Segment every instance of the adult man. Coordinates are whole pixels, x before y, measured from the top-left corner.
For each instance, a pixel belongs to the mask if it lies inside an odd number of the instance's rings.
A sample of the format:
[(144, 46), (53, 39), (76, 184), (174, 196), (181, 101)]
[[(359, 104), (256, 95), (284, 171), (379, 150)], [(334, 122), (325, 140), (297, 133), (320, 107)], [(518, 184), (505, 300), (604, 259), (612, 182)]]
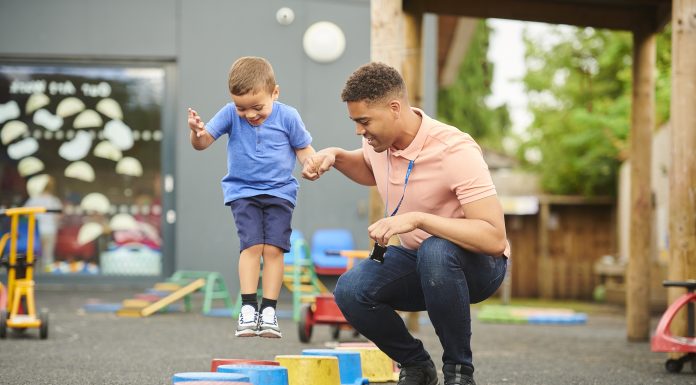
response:
[(413, 337), (396, 311), (427, 311), (443, 348), (443, 372), (446, 385), (474, 384), (472, 352), (470, 346), (471, 333), (470, 304), (482, 301), (494, 293), (504, 278), (509, 253), (502, 210), (479, 147), (469, 135), (433, 119), (409, 104), (403, 79), (395, 69), (380, 63), (371, 63), (358, 68), (348, 79), (342, 93), (350, 118), (356, 123), (356, 134), (363, 137), (362, 148), (352, 151), (333, 147), (320, 151), (304, 164), (304, 177), (314, 181), (333, 166), (355, 182), (370, 186), (376, 185), (385, 203), (385, 217), (368, 227), (369, 236), (379, 245), (387, 245), (391, 236), (398, 235), (402, 246), (388, 246), (382, 264), (368, 259), (340, 277), (334, 293), (338, 304), (349, 323), (402, 366), (398, 385), (438, 385), (438, 379), (434, 364), (420, 341)]

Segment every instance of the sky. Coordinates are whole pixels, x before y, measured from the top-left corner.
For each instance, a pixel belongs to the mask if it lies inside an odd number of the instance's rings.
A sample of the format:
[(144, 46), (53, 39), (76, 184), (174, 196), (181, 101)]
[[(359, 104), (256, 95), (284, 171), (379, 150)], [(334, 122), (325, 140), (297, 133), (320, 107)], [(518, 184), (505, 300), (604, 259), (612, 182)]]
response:
[(525, 27), (534, 35), (542, 33), (549, 26), (542, 23), (535, 23), (498, 19), (489, 19), (489, 24), (493, 30), (491, 35), (488, 55), (490, 60), (494, 63), (494, 74), (491, 97), (487, 100), (488, 106), (498, 106), (507, 103), (511, 117), (514, 132), (523, 133), (532, 120), (532, 116), (527, 109), (527, 98), (521, 80), (525, 72), (524, 55), (525, 51), (522, 39), (523, 32)]

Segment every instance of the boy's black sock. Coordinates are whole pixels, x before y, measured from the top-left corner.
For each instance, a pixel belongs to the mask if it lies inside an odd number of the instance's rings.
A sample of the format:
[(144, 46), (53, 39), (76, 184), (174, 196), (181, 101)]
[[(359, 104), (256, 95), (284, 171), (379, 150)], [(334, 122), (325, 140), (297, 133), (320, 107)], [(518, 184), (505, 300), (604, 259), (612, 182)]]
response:
[(241, 294), (242, 302), (242, 306), (246, 305), (250, 305), (254, 307), (256, 310), (258, 307), (258, 303), (257, 294), (255, 293), (252, 293), (248, 294)]
[(264, 308), (269, 307), (273, 307), (271, 308), (275, 309), (277, 304), (277, 300), (274, 300), (263, 297), (262, 300), (260, 308), (260, 310), (258, 311), (262, 312)]

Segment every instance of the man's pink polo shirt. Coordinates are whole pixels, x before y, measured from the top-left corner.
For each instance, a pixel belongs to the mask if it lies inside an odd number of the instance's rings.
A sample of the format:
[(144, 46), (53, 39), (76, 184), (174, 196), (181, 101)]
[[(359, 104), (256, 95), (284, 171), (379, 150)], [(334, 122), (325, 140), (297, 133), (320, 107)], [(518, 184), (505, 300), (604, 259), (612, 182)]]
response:
[[(463, 218), (462, 205), (497, 194), (480, 148), (470, 135), (429, 117), (421, 109), (413, 108), (422, 118), (422, 123), (415, 138), (408, 147), (402, 150), (391, 150), (378, 153), (364, 139), (362, 145), (363, 153), (368, 166), (372, 169), (378, 190), (386, 207), (387, 215), (391, 214), (396, 207), (404, 191), (404, 183), (409, 161), (415, 160), (406, 188), (403, 201), (396, 215), (413, 211), (431, 213), (442, 217)], [(418, 229), (399, 235), (402, 246), (411, 249), (417, 249), (430, 234)], [(509, 245), (503, 255), (509, 256)]]

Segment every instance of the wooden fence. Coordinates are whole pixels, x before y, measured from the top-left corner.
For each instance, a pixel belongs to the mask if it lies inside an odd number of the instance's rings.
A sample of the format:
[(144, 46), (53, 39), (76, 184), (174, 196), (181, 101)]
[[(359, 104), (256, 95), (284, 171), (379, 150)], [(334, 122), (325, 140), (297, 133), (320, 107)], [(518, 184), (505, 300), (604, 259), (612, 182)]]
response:
[(540, 196), (539, 201), (539, 213), (535, 215), (506, 215), (506, 227), (512, 250), (511, 264), (512, 268), (511, 294), (515, 297), (532, 297), (562, 299), (591, 299), (594, 287), (599, 283), (599, 279), (593, 272), (594, 263), (604, 255), (617, 253), (615, 204), (613, 198), (591, 198), (556, 196)]

